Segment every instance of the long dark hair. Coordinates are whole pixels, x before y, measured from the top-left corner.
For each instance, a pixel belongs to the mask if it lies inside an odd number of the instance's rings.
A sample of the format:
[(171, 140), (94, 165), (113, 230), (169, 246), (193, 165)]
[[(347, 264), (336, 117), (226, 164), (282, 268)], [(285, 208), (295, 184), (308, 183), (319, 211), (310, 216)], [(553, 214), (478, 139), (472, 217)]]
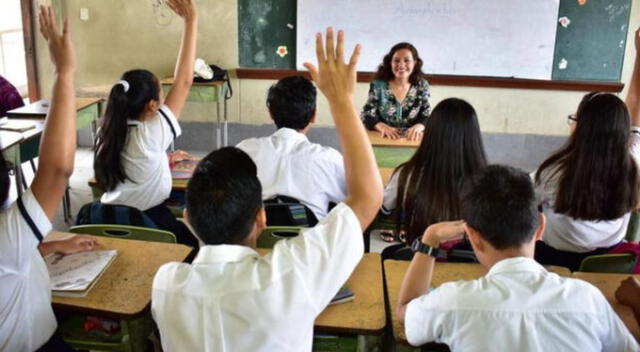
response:
[(104, 117), (101, 122), (95, 146), (94, 167), (96, 181), (106, 191), (113, 191), (119, 183), (124, 182), (127, 177), (121, 159), (121, 153), (125, 145), (128, 128), (128, 120), (137, 120), (144, 111), (148, 102), (152, 100), (159, 100), (159, 83), (154, 74), (146, 70), (137, 69), (125, 72), (120, 79), (128, 82), (129, 88), (126, 93), (123, 84), (117, 84), (113, 86), (110, 92)]
[(11, 183), (9, 173), (10, 168), (5, 159), (3, 153), (0, 153), (0, 211), (4, 210), (3, 206), (9, 196), (10, 187)]
[(405, 230), (408, 243), (419, 237), (429, 225), (442, 221), (459, 219), (461, 215), (461, 207), (459, 195), (462, 179), (485, 167), (487, 163), (477, 116), (473, 107), (466, 101), (454, 97), (442, 101), (436, 106), (426, 124), (424, 136), (419, 147), (410, 160), (399, 166), (398, 202), (401, 206), (398, 212), (397, 227)]
[(424, 74), (422, 71), (423, 60), (419, 57), (417, 49), (411, 44), (407, 42), (401, 42), (394, 45), (388, 53), (384, 56), (383, 61), (378, 67), (378, 69), (374, 76), (374, 80), (382, 80), (387, 82), (393, 80), (395, 77), (393, 73), (391, 61), (396, 51), (404, 49), (411, 51), (415, 63), (414, 68), (409, 78), (410, 83), (414, 85), (418, 83), (423, 78)]
[(542, 163), (536, 174), (536, 183), (544, 182), (540, 177), (545, 170), (549, 173), (545, 181), (557, 177), (558, 185), (555, 201), (555, 212), (582, 220), (611, 220), (619, 218), (636, 207), (638, 203), (638, 170), (629, 150), (631, 138), (630, 115), (624, 102), (612, 94), (591, 92), (583, 97), (576, 114), (576, 127), (565, 145)]

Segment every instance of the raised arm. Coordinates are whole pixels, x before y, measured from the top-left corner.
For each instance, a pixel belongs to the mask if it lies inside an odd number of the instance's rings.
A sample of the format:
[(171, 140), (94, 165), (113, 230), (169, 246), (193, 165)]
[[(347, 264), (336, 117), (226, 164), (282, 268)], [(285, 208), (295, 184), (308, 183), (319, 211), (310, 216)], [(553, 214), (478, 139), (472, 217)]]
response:
[(374, 218), (382, 202), (382, 181), (375, 162), (373, 151), (363, 125), (359, 118), (353, 102), (356, 80), (356, 66), (360, 53), (360, 45), (356, 46), (348, 64), (344, 63), (344, 35), (342, 31), (338, 32), (337, 47), (334, 43), (333, 29), (329, 28), (326, 34), (326, 51), (320, 32), (316, 36), (316, 51), (318, 62), (318, 68), (308, 62), (304, 64), (318, 87), (327, 98), (337, 131), (344, 155), (345, 171), (348, 192), (345, 202), (354, 212), (358, 218), (363, 229), (367, 227)]
[(39, 15), (40, 32), (47, 42), (51, 59), (54, 65), (55, 73), (52, 96), (49, 111), (46, 118), (40, 144), (39, 157), (39, 166), (31, 186), (32, 192), (49, 219), (53, 219), (58, 206), (66, 188), (68, 180), (74, 169), (74, 159), (76, 147), (76, 115), (74, 89), (75, 55), (69, 32), (68, 19), (64, 20), (62, 34), (58, 31), (55, 19), (55, 14), (52, 8), (41, 5)]
[(629, 90), (626, 99), (626, 103), (631, 116), (631, 121), (633, 126), (640, 126), (640, 28), (638, 28), (635, 33), (634, 38), (635, 48), (636, 50), (634, 68), (629, 86)]
[(173, 85), (166, 98), (165, 103), (171, 110), (178, 119), (181, 115), (181, 112), (183, 108), (193, 81), (194, 64), (196, 51), (198, 16), (194, 0), (168, 0), (167, 5), (180, 17), (184, 20), (184, 30), (182, 35), (181, 44), (174, 72), (174, 80)]

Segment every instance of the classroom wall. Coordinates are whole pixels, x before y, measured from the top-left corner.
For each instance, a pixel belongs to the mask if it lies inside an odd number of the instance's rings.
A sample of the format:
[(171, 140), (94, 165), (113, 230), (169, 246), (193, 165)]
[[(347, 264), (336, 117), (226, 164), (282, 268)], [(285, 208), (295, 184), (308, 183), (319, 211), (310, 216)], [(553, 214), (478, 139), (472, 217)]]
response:
[[(103, 91), (118, 80), (118, 76), (127, 69), (141, 67), (149, 69), (161, 77), (172, 73), (180, 37), (180, 21), (177, 17), (164, 18), (155, 13), (152, 6), (158, 0), (109, 0), (41, 0), (40, 4), (51, 2), (64, 14), (70, 18), (78, 59), (77, 87), (80, 92), (93, 91), (98, 87)], [(432, 86), (432, 105), (445, 98), (453, 96), (464, 98), (476, 107), (483, 132), (501, 134), (533, 134), (555, 136), (562, 136), (567, 134), (566, 115), (573, 112), (584, 92), (444, 86)], [(198, 56), (227, 69), (238, 67), (237, 0), (198, 0), (200, 18), (198, 48)], [(246, 124), (268, 124), (269, 120), (264, 101), (266, 89), (275, 81), (265, 80), (233, 79), (234, 96), (229, 103), (229, 117), (231, 122)], [(48, 96), (52, 79), (52, 72), (43, 42), (38, 38), (38, 71), (43, 95)], [(200, 122), (213, 121), (215, 105), (203, 103), (190, 103), (187, 107), (183, 116), (185, 122)], [(319, 99), (317, 125), (322, 126), (333, 126), (324, 97)], [(626, 84), (629, 80), (634, 52), (632, 40), (628, 40), (622, 79)], [(631, 39), (635, 28), (640, 27), (640, 1), (633, 1), (628, 38)], [(368, 84), (361, 83), (357, 85), (356, 104), (360, 108), (366, 99)], [(88, 8), (90, 17), (89, 21), (81, 21), (79, 15), (81, 6)], [(366, 43), (363, 43), (363, 55), (366, 55)], [(429, 53), (422, 53), (425, 58)], [(625, 97), (626, 89), (621, 96)]]

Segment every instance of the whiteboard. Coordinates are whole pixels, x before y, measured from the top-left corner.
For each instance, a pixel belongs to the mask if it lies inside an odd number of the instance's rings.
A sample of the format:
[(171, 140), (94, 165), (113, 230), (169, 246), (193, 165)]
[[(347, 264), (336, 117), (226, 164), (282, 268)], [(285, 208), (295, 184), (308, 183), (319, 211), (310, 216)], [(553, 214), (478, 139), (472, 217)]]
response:
[(363, 48), (358, 70), (375, 72), (383, 57), (394, 44), (407, 40), (415, 46), (424, 62), (423, 71), (429, 74), (508, 77), (538, 79), (551, 79), (558, 14), (559, 0), (297, 0), (297, 67), (302, 70), (304, 62), (316, 63), (314, 34), (329, 26), (346, 31), (346, 52), (350, 52), (356, 43), (362, 44)]

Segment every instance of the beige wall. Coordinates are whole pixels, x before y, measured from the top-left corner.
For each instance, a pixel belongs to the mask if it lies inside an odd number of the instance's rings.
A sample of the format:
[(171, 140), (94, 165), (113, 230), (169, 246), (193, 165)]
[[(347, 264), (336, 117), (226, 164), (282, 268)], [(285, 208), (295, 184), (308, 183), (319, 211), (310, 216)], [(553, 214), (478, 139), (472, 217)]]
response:
[[(78, 61), (77, 86), (79, 90), (97, 86), (110, 86), (127, 69), (144, 67), (163, 77), (172, 73), (180, 38), (180, 19), (174, 16), (167, 25), (160, 22), (152, 7), (153, 0), (40, 0), (41, 4), (53, 2), (71, 21), (73, 37), (77, 50)], [(564, 116), (573, 112), (584, 92), (577, 92), (518, 89), (481, 88), (433, 85), (432, 90), (432, 104), (451, 96), (463, 98), (472, 103), (478, 112), (483, 130), (488, 132), (560, 135), (566, 134), (567, 130)], [(198, 0), (200, 14), (198, 56), (209, 62), (227, 68), (236, 68), (238, 64), (237, 25), (237, 0)], [(229, 121), (256, 124), (269, 123), (264, 101), (266, 89), (275, 81), (265, 80), (239, 80), (234, 78), (232, 82), (234, 89), (234, 96), (229, 105)], [(51, 69), (42, 40), (38, 39), (38, 55), (39, 75), (43, 95), (47, 96), (51, 85)], [(214, 106), (203, 103), (190, 103), (183, 116), (185, 121), (206, 121), (212, 119)], [(632, 39), (633, 30), (629, 30), (622, 81), (629, 82), (635, 52)], [(332, 125), (325, 99), (320, 97), (318, 108), (318, 125)], [(630, 29), (640, 27), (640, 1), (634, 0), (631, 12)], [(363, 83), (358, 85), (356, 96), (356, 106), (363, 106), (369, 85)], [(89, 8), (90, 19), (86, 22), (78, 19), (81, 7)], [(362, 53), (366, 56), (366, 42)]]

